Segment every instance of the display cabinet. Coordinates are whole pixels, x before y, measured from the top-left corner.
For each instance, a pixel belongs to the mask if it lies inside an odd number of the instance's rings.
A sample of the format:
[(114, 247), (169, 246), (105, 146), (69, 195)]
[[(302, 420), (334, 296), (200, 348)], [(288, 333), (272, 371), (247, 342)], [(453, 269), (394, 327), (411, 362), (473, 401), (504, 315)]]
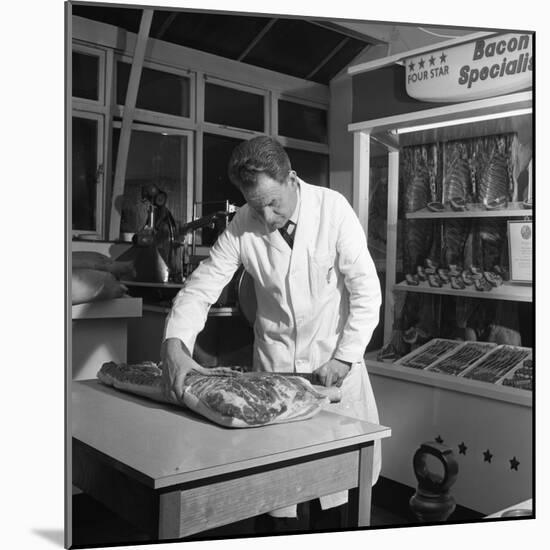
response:
[[(416, 447), (424, 440), (439, 438), (459, 455), (464, 468), (456, 486), (458, 503), (486, 514), (515, 500), (531, 497), (531, 384), (534, 361), (532, 353), (533, 325), (530, 255), (518, 259), (508, 240), (508, 220), (525, 222), (525, 234), (531, 237), (533, 216), (532, 149), (532, 92), (524, 92), (432, 108), (405, 114), (350, 124), (348, 128), (354, 135), (354, 206), (369, 238), (383, 286), (382, 337), (376, 348), (365, 355), (383, 423), (392, 427), (395, 436), (386, 445), (382, 475), (414, 487), (416, 483), (410, 464)], [(521, 262), (527, 276), (519, 282), (510, 277), (512, 262)], [(380, 212), (382, 201), (372, 202), (383, 188), (385, 192), (385, 212)], [(384, 222), (386, 227), (385, 239), (372, 240)], [(499, 463), (488, 463), (486, 457), (498, 449)]]

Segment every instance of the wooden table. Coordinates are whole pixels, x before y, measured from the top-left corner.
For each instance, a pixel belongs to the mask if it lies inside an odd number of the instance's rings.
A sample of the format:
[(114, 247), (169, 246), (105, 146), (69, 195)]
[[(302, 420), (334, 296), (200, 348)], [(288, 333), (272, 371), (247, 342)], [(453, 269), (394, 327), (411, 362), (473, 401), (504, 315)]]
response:
[(368, 526), (370, 521), (373, 444), (375, 440), (391, 436), (388, 428), (325, 411), (310, 420), (248, 429), (230, 429), (217, 426), (188, 411), (119, 392), (94, 380), (73, 382), (71, 416), (73, 443), (73, 483), (125, 519), (139, 526), (157, 540), (181, 538), (267, 512), (274, 509), (344, 490), (350, 489), (350, 526)]

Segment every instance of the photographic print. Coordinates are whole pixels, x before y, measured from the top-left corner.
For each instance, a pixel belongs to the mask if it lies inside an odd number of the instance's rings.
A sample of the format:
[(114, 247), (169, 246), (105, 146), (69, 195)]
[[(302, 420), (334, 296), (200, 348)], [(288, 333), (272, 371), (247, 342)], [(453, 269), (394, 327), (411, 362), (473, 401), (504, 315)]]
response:
[(372, 532), (396, 528), (417, 532), (444, 525), (515, 521), (535, 518), (533, 393), (535, 387), (534, 318), (534, 111), (535, 32), (531, 29), (496, 28), (454, 25), (451, 16), (436, 24), (289, 14), (202, 8), (198, 6), (149, 5), (70, 1), (65, 3), (67, 335), (66, 511), (65, 546), (71, 548), (245, 539), (289, 535)]

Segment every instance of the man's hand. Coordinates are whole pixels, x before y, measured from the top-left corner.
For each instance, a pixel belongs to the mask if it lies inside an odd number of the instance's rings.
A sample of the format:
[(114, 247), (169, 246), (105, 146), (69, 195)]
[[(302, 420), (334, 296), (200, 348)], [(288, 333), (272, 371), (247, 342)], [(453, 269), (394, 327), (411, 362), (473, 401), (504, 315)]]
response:
[(329, 387), (334, 385), (340, 387), (344, 379), (349, 372), (351, 367), (350, 365), (337, 359), (332, 359), (314, 371), (314, 373), (317, 377), (322, 385)]
[(185, 347), (182, 341), (176, 338), (169, 338), (163, 342), (161, 351), (162, 369), (162, 374), (166, 398), (171, 401), (178, 404), (182, 403), (185, 377), (189, 371), (193, 369), (202, 370), (202, 367), (194, 361)]

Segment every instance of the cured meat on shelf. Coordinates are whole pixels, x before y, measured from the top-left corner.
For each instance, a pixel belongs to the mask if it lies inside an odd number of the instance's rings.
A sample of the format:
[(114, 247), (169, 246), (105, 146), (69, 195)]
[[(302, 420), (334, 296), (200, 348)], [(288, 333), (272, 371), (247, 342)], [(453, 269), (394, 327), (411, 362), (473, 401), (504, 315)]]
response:
[(496, 383), (517, 365), (521, 361), (529, 356), (532, 351), (528, 348), (522, 348), (513, 346), (503, 345), (496, 348), (477, 363), (472, 366), (464, 375), (465, 378), (484, 381), (492, 383)]
[(429, 371), (458, 376), (496, 346), (495, 344), (479, 342), (467, 342), (455, 351), (428, 368)]
[(468, 158), (467, 142), (462, 141), (454, 141), (443, 144), (443, 153), (444, 157), (443, 168), (443, 193), (442, 202), (446, 203), (452, 200), (461, 199), (467, 203), (472, 201), (471, 175), (471, 170)]
[(533, 363), (532, 359), (525, 359), (521, 365), (512, 371), (502, 380), (502, 384), (504, 385), (531, 391), (532, 390), (533, 372)]
[[(190, 372), (186, 377), (182, 403), (179, 404), (224, 427), (240, 428), (260, 426), (308, 419), (317, 414), (330, 400), (327, 392), (320, 388), (316, 389), (306, 380), (299, 376), (282, 376), (268, 373), (252, 372), (240, 372), (227, 368), (214, 368)], [(123, 391), (163, 402), (172, 403), (166, 396), (162, 379), (162, 370), (154, 363), (148, 363), (129, 365), (110, 362), (103, 365), (97, 375), (101, 382)]]
[[(415, 212), (424, 208), (432, 199), (432, 194), (430, 186), (429, 150), (425, 146), (406, 148), (403, 153), (402, 170), (403, 206), (405, 213)], [(405, 271), (412, 273), (415, 266), (422, 263), (429, 254), (432, 246), (434, 223), (430, 220), (405, 219), (402, 227), (403, 235), (403, 260)]]
[(414, 351), (397, 361), (396, 363), (400, 365), (418, 369), (425, 369), (445, 354), (456, 348), (462, 344), (461, 341), (441, 339), (436, 338), (430, 341), (423, 346)]
[(511, 176), (513, 171), (511, 155), (511, 146), (514, 134), (504, 134), (504, 135), (475, 138), (471, 143), (471, 156), (475, 160), (474, 164), (476, 168), (476, 198), (478, 203), (488, 203), (504, 197), (510, 201), (513, 194), (513, 180)]

